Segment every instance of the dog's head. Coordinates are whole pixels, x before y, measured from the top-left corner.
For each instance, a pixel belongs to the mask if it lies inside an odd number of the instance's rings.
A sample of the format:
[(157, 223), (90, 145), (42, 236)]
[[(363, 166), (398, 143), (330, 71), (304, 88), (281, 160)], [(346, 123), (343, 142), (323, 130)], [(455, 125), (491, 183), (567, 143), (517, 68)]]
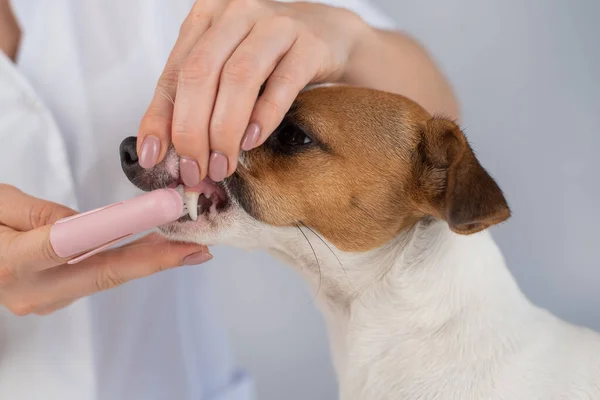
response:
[[(312, 250), (303, 240), (297, 227), (310, 229), (342, 252), (365, 252), (382, 246), (423, 218), (430, 217), (445, 221), (458, 235), (475, 233), (507, 219), (510, 212), (501, 190), (480, 164), (458, 126), (450, 120), (434, 118), (414, 102), (402, 96), (361, 88), (336, 86), (317, 88), (301, 92), (279, 127), (263, 145), (256, 149), (242, 154), (239, 167), (233, 176), (218, 185), (205, 179), (201, 190), (208, 195), (200, 197), (198, 208), (200, 216), (195, 222), (187, 218), (160, 228), (172, 239), (210, 244), (226, 244), (246, 248), (260, 248), (284, 252), (291, 257), (313, 257)], [(142, 169), (137, 163), (135, 138), (128, 138), (121, 145), (122, 164), (127, 177), (142, 190), (178, 185), (178, 158), (172, 148), (163, 162), (149, 170)]]

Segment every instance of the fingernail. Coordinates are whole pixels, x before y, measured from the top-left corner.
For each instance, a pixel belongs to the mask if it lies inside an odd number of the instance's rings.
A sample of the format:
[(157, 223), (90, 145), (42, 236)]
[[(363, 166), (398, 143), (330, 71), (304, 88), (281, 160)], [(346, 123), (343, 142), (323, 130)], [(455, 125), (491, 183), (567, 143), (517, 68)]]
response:
[(153, 136), (147, 136), (142, 143), (139, 160), (139, 164), (142, 168), (146, 169), (151, 168), (155, 166), (157, 162), (160, 150), (160, 141), (157, 137)]
[(200, 175), (199, 168), (197, 162), (190, 158), (186, 157), (180, 157), (180, 175), (181, 179), (186, 186), (192, 187), (198, 185), (200, 182)]
[(257, 123), (252, 123), (248, 125), (241, 143), (242, 150), (247, 151), (251, 150), (255, 147), (260, 135), (260, 127)]
[(209, 177), (215, 182), (219, 182), (226, 178), (227, 174), (228, 166), (228, 161), (225, 155), (221, 153), (217, 152), (213, 152), (210, 157), (209, 172)]
[(198, 252), (192, 254), (185, 257), (183, 261), (183, 265), (196, 265), (201, 264), (208, 261), (212, 259), (213, 257), (210, 253), (204, 252)]

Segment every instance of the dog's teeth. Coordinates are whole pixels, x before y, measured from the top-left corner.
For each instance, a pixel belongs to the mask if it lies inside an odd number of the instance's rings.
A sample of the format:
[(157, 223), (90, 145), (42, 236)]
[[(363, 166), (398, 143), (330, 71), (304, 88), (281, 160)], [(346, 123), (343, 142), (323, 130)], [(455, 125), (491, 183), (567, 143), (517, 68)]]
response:
[(200, 193), (192, 191), (184, 192), (184, 202), (190, 217), (193, 221), (197, 221), (198, 217), (197, 206)]

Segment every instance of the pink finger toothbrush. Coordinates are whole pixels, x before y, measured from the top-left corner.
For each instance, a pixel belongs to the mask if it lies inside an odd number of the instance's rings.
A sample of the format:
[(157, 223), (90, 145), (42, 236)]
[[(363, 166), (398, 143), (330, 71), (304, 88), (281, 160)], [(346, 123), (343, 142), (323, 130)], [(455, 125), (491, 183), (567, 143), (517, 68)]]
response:
[(162, 225), (175, 221), (188, 213), (182, 195), (178, 190), (169, 188), (156, 190), (131, 199), (109, 205), (59, 220), (51, 227), (50, 236), (50, 243), (58, 256), (64, 258), (72, 258), (66, 263), (75, 264), (112, 246), (132, 236)]

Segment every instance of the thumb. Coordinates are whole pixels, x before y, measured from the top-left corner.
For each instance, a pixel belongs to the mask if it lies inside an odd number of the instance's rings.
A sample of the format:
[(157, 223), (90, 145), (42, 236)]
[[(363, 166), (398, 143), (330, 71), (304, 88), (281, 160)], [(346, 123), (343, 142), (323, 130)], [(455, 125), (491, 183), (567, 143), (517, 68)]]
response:
[(65, 261), (57, 256), (51, 246), (49, 238), (50, 225), (59, 219), (76, 214), (74, 210), (62, 205), (40, 199), (26, 194), (13, 186), (5, 185), (0, 185), (0, 224), (9, 229), (0, 244), (1, 261), (18, 274), (25, 269), (46, 268), (64, 263)]
[(55, 252), (50, 241), (50, 233), (51, 225), (47, 225), (25, 232), (19, 232), (14, 234), (7, 252), (8, 256), (6, 261), (15, 268), (18, 275), (24, 272), (33, 272), (38, 271), (64, 264), (68, 261), (68, 258), (61, 258)]

